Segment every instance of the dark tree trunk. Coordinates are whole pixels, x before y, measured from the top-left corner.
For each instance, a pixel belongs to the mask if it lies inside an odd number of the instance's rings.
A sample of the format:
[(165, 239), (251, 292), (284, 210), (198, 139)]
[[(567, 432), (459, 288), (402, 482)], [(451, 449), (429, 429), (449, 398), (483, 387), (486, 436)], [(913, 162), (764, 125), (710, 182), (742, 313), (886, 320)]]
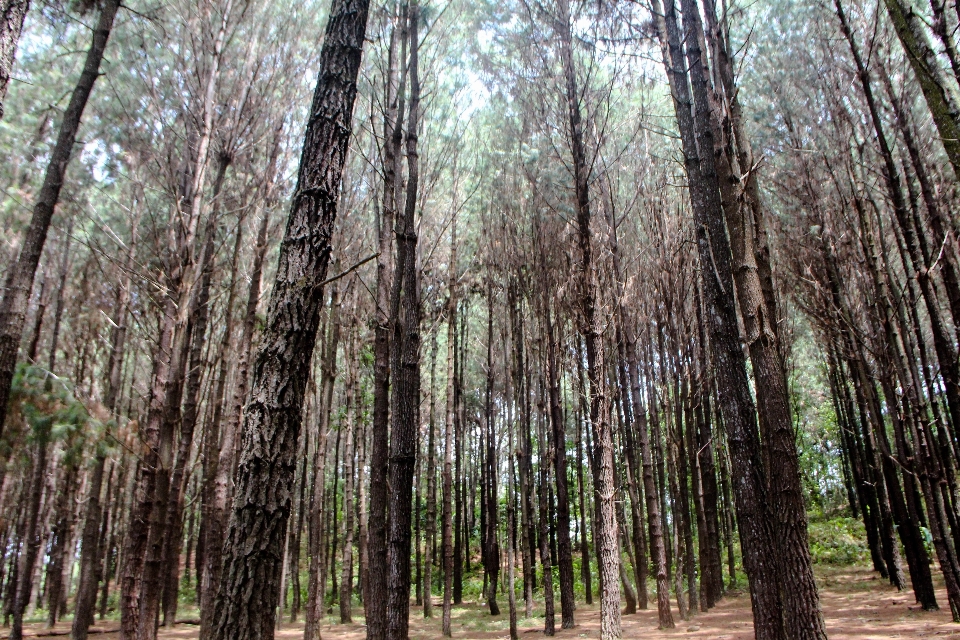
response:
[(500, 552), (497, 536), (498, 513), (497, 502), (497, 487), (496, 438), (492, 403), (494, 380), (492, 352), (493, 334), (493, 293), (492, 282), (488, 281), (487, 294), (488, 315), (486, 348), (487, 352), (486, 371), (484, 445), (482, 475), (482, 500), (481, 498), (483, 541), (482, 548), (487, 602), (491, 616), (501, 615), (496, 598), (500, 564)]
[[(378, 232), (379, 238), (379, 253), (377, 261), (376, 319), (374, 343), (374, 393), (370, 469), (370, 496), (367, 551), (369, 560), (368, 596), (366, 602), (367, 640), (383, 640), (386, 636), (386, 613), (388, 497), (387, 475), (388, 471), (390, 407), (391, 343), (394, 319), (391, 306), (391, 295), (394, 264), (393, 229), (397, 206), (398, 165), (401, 154), (406, 41), (404, 35), (397, 36), (404, 28), (395, 14), (391, 19), (394, 23), (390, 38), (385, 102), (387, 106), (384, 122), (383, 174), (383, 203)], [(402, 44), (404, 53), (397, 62), (397, 47)], [(397, 73), (398, 67), (403, 69), (400, 84), (398, 88)]]
[(562, 622), (560, 627), (564, 629), (574, 628), (574, 580), (570, 526), (569, 496), (566, 457), (566, 431), (560, 405), (560, 375), (557, 351), (557, 338), (552, 320), (549, 300), (544, 300), (545, 331), (547, 335), (547, 357), (548, 391), (553, 442), (554, 477), (556, 488), (557, 511), (556, 511), (557, 543)]
[(539, 529), (539, 549), (543, 574), (542, 579), (542, 585), (544, 605), (544, 634), (552, 637), (555, 633), (555, 616), (552, 565), (549, 541), (549, 523), (550, 519), (548, 493), (550, 465), (551, 458), (547, 452), (547, 438), (542, 422), (539, 431), (540, 450), (538, 503)]
[(412, 487), (417, 448), (416, 443), (419, 424), (420, 380), (420, 312), (416, 212), (418, 193), (419, 162), (417, 149), (420, 103), (418, 57), (419, 39), (418, 35), (419, 9), (415, 0), (409, 6), (410, 72), (410, 100), (408, 124), (406, 134), (406, 152), (408, 164), (408, 179), (403, 219), (397, 223), (397, 267), (395, 271), (391, 304), (397, 311), (393, 337), (394, 361), (398, 367), (392, 389), (394, 412), (391, 429), (389, 474), (391, 491), (389, 502), (389, 528), (388, 532), (386, 634), (387, 640), (403, 640), (408, 637), (410, 580), (411, 512)]
[(253, 374), (251, 397), (244, 413), (242, 448), (233, 508), (223, 550), (223, 569), (215, 607), (212, 637), (221, 640), (272, 639), (278, 602), (282, 552), (289, 512), (302, 407), (323, 302), (322, 285), (326, 275), (343, 167), (351, 133), (351, 121), (368, 11), (368, 0), (336, 0), (331, 9), (319, 62), (319, 77), (306, 130), (296, 190), (281, 250), (277, 275)]
[[(745, 359), (741, 346), (733, 293), (730, 247), (727, 239), (713, 155), (708, 151), (701, 154), (697, 149), (714, 150), (713, 131), (709, 124), (709, 106), (706, 102), (705, 87), (700, 86), (696, 102), (700, 125), (695, 125), (686, 68), (674, 1), (667, 0), (665, 13), (655, 1), (654, 14), (665, 16), (658, 19), (658, 27), (682, 141), (685, 165), (697, 233), (697, 242), (701, 265), (714, 265), (713, 269), (701, 269), (718, 392), (733, 464), (735, 495), (744, 563), (749, 579), (757, 640), (778, 639), (784, 636), (783, 613), (775, 561), (777, 555), (767, 499), (756, 413), (750, 393)], [(696, 56), (690, 54), (691, 75), (703, 75), (699, 51)]]

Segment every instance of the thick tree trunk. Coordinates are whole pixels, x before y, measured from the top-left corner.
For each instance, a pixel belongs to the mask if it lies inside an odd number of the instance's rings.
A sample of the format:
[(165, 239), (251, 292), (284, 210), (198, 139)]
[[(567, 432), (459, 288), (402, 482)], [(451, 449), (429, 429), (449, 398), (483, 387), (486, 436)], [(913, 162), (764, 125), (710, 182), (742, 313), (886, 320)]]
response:
[[(696, 100), (700, 126), (695, 126), (688, 80), (674, 0), (667, 0), (665, 13), (655, 0), (654, 13), (664, 17), (656, 19), (679, 126), (697, 235), (704, 291), (719, 396), (733, 464), (735, 494), (744, 563), (750, 583), (757, 640), (778, 639), (785, 635), (779, 585), (775, 562), (777, 555), (768, 505), (755, 408), (750, 393), (744, 354), (741, 348), (734, 300), (730, 248), (726, 235), (713, 155), (709, 152), (700, 153), (697, 149), (714, 150), (713, 131), (709, 124), (709, 108), (702, 84)], [(692, 75), (703, 74), (699, 52), (690, 56)]]
[(307, 126), (296, 189), (280, 255), (279, 266), (251, 386), (251, 397), (244, 414), (242, 449), (233, 508), (224, 546), (223, 570), (215, 608), (213, 638), (220, 640), (247, 640), (272, 638), (279, 595), (280, 561), (286, 530), (302, 408), (323, 298), (321, 284), (325, 279), (344, 163), (349, 144), (353, 108), (369, 4), (367, 0), (336, 0), (331, 9), (319, 62), (319, 77)]

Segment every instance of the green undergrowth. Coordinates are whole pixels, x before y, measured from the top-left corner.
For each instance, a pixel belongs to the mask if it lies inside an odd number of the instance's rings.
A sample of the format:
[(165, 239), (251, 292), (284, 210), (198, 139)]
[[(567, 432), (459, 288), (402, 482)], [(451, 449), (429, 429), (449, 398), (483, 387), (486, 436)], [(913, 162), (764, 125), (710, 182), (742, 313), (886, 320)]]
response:
[(829, 566), (844, 566), (861, 565), (867, 563), (870, 557), (863, 523), (858, 519), (850, 517), (820, 517), (811, 517), (809, 525), (809, 537), (811, 554), (815, 564)]

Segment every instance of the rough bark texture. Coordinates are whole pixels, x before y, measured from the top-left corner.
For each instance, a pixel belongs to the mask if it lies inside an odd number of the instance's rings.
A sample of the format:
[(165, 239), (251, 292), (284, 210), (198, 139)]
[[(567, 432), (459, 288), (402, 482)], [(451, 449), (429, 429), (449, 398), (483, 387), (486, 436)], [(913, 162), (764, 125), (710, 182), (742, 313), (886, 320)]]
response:
[(399, 310), (393, 336), (394, 361), (399, 365), (392, 390), (394, 411), (391, 432), (389, 473), (390, 483), (387, 577), (386, 640), (404, 640), (408, 637), (410, 583), (411, 505), (414, 472), (416, 460), (416, 436), (419, 426), (420, 381), (420, 312), (416, 214), (418, 191), (419, 164), (417, 151), (420, 102), (420, 91), (418, 67), (418, 32), (419, 10), (415, 0), (409, 8), (410, 72), (410, 102), (406, 144), (408, 179), (403, 219), (397, 223), (397, 267), (393, 284), (396, 297), (390, 302)]
[[(784, 638), (782, 610), (776, 568), (771, 515), (767, 509), (766, 488), (756, 416), (747, 378), (745, 357), (741, 349), (735, 304), (729, 242), (727, 238), (712, 152), (699, 153), (698, 149), (714, 150), (712, 127), (708, 126), (695, 127), (688, 80), (674, 0), (667, 0), (664, 12), (655, 1), (654, 14), (664, 17), (656, 19), (680, 132), (697, 236), (706, 312), (713, 351), (718, 393), (732, 461), (735, 499), (745, 567), (749, 577), (757, 640)], [(709, 121), (709, 107), (701, 97), (697, 102), (701, 123)], [(691, 73), (703, 73), (697, 56)]]
[(388, 443), (390, 411), (390, 363), (392, 324), (390, 297), (392, 288), (393, 254), (393, 228), (397, 205), (397, 173), (402, 137), (402, 88), (398, 88), (397, 69), (405, 61), (397, 62), (397, 49), (402, 38), (396, 16), (393, 16), (394, 24), (391, 34), (388, 58), (386, 109), (384, 125), (383, 172), (383, 205), (380, 219), (374, 340), (374, 393), (370, 469), (370, 497), (367, 550), (369, 561), (368, 591), (366, 601), (367, 639), (372, 640), (383, 640), (386, 632), (386, 569), (387, 551), (386, 532), (388, 515), (387, 508), (387, 485)]
[(574, 62), (569, 5), (568, 0), (561, 0), (560, 34), (560, 54), (563, 65), (567, 108), (569, 141), (573, 164), (579, 247), (580, 251), (579, 278), (580, 311), (587, 356), (590, 400), (590, 415), (597, 458), (597, 474), (594, 479), (596, 497), (599, 502), (597, 527), (595, 537), (600, 562), (601, 586), (601, 637), (605, 640), (621, 637), (619, 568), (620, 562), (615, 502), (613, 443), (605, 390), (603, 346), (596, 314), (597, 292), (592, 253), (591, 217), (589, 188), (590, 170), (585, 151), (580, 96)]
[(12, 69), (25, 17), (29, 9), (30, 0), (5, 0), (0, 6), (3, 12), (0, 18), (0, 119), (4, 113), (4, 104), (9, 82), (12, 76)]
[(250, 400), (244, 414), (241, 457), (231, 518), (224, 546), (223, 569), (215, 608), (213, 637), (219, 640), (247, 640), (273, 638), (279, 593), (282, 552), (289, 512), (303, 400), (323, 302), (321, 283), (325, 280), (343, 168), (351, 131), (351, 121), (368, 11), (368, 0), (337, 0), (331, 9), (319, 63), (319, 77), (306, 130), (297, 183), (280, 253), (279, 265), (261, 343), (254, 366)]

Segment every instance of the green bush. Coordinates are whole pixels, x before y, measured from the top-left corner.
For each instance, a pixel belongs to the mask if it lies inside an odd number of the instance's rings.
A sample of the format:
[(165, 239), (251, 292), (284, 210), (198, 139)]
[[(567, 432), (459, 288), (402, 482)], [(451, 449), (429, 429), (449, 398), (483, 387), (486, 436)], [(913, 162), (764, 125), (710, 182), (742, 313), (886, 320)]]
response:
[(838, 517), (834, 518), (812, 521), (809, 526), (809, 536), (811, 553), (815, 563), (820, 564), (839, 566), (861, 564), (869, 561), (869, 549), (867, 545), (865, 532), (862, 522), (856, 519), (848, 517)]

